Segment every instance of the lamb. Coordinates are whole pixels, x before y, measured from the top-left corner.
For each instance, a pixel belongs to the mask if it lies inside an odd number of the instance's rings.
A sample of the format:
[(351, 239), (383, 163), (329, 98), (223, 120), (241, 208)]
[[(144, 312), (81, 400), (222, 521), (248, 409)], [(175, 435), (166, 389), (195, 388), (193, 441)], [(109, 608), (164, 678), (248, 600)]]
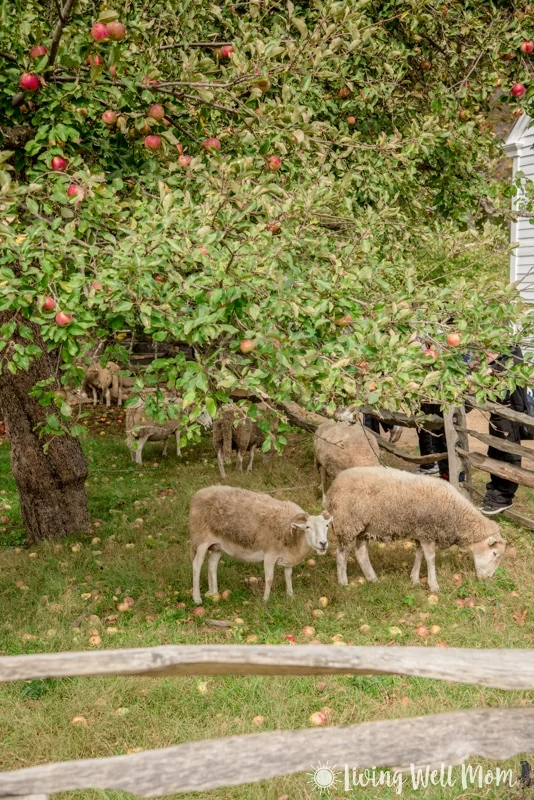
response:
[[(127, 439), (126, 443), (132, 458), (137, 464), (142, 465), (142, 450), (147, 441), (164, 441), (162, 456), (166, 456), (170, 436), (174, 435), (176, 439), (176, 446), (177, 456), (181, 458), (180, 439), (180, 419), (169, 419), (162, 423), (149, 419), (144, 410), (145, 403), (143, 399), (139, 398), (137, 403), (127, 408), (125, 422)], [(197, 420), (205, 429), (211, 427), (212, 419), (204, 410)], [(137, 447), (134, 446), (134, 440), (137, 440)]]
[(294, 502), (277, 500), (269, 495), (223, 485), (207, 487), (196, 492), (192, 497), (189, 516), (190, 550), (193, 572), (193, 598), (195, 603), (201, 604), (200, 583), (200, 572), (206, 554), (209, 550), (208, 575), (210, 596), (218, 593), (217, 571), (218, 563), (223, 553), (241, 561), (252, 563), (263, 561), (265, 577), (264, 601), (268, 601), (274, 575), (274, 568), (277, 563), (284, 567), (287, 594), (292, 597), (292, 568), (303, 560), (310, 551), (314, 550), (321, 555), (325, 554), (328, 546), (328, 529), (333, 519), (324, 511), (322, 515), (310, 516)]
[(323, 501), (325, 501), (328, 480), (332, 481), (341, 471), (354, 467), (373, 466), (379, 465), (379, 448), (376, 438), (359, 423), (352, 425), (346, 423), (329, 420), (321, 424), (316, 430), (313, 441), (314, 457), (315, 464), (320, 473)]
[(93, 405), (96, 405), (98, 398), (102, 403), (105, 396), (106, 407), (110, 407), (111, 403), (111, 390), (113, 390), (113, 396), (117, 398), (118, 407), (122, 405), (122, 389), (120, 371), (120, 366), (113, 362), (107, 362), (105, 369), (98, 364), (90, 365), (85, 372), (83, 388), (87, 396), (92, 391), (93, 401)]
[(247, 472), (251, 472), (256, 448), (264, 443), (265, 436), (261, 428), (235, 406), (231, 405), (224, 408), (220, 417), (214, 421), (212, 437), (213, 445), (217, 455), (217, 459), (221, 478), (226, 479), (224, 464), (231, 463), (231, 449), (237, 450), (236, 467), (238, 471), (243, 472), (243, 457), (246, 452), (250, 452)]
[(109, 369), (100, 367), (97, 363), (88, 367), (85, 372), (83, 388), (87, 396), (92, 391), (93, 401), (93, 405), (96, 405), (98, 400), (102, 401), (105, 396), (106, 408), (111, 406), (110, 390), (113, 380), (112, 372)]
[(338, 542), (337, 555), (338, 584), (347, 585), (347, 559), (349, 548), (354, 545), (357, 560), (367, 580), (376, 581), (376, 576), (369, 559), (366, 540), (413, 539), (419, 543), (410, 580), (418, 585), (423, 553), (427, 564), (429, 589), (433, 592), (440, 592), (435, 569), (435, 548), (446, 549), (454, 545), (472, 550), (477, 578), (491, 578), (501, 561), (506, 547), (496, 522), (488, 519), (448, 482), (396, 469), (381, 467), (361, 467), (347, 470), (339, 474), (328, 491), (325, 506), (335, 519), (335, 530)]

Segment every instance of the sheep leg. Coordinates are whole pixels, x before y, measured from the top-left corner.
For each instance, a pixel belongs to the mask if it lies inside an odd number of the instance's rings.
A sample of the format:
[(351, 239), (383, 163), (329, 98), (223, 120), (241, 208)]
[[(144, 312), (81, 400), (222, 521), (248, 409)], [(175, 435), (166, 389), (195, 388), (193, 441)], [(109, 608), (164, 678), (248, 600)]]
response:
[(344, 586), (348, 585), (347, 568), (347, 552), (342, 550), (338, 547), (336, 555), (337, 570), (338, 584)]
[(168, 448), (169, 437), (167, 437), (164, 439), (164, 443), (162, 453), (162, 457), (166, 457)]
[(286, 591), (288, 596), (292, 597), (294, 593), (292, 583), (292, 567), (290, 566), (284, 568), (285, 577), (286, 585)]
[(219, 470), (221, 478), (225, 479), (226, 475), (224, 465), (223, 453), (222, 448), (219, 448), (217, 452), (217, 458)]
[(248, 462), (247, 472), (252, 472), (252, 468), (254, 457), (255, 452), (257, 445), (255, 444), (251, 447), (250, 451), (249, 464)]
[(95, 387), (93, 386), (90, 388), (92, 389), (93, 399), (93, 405), (95, 406), (97, 403), (97, 392)]
[(106, 406), (108, 409), (111, 405), (111, 401), (110, 388), (108, 387), (105, 391), (105, 396)]
[(239, 449), (237, 453), (236, 464), (236, 470), (242, 473), (243, 471), (243, 454)]
[(366, 579), (371, 582), (376, 582), (378, 579), (371, 564), (368, 553), (367, 544), (366, 540), (362, 538), (358, 538), (356, 541), (355, 550), (355, 554), (358, 562)]
[(137, 447), (135, 456), (135, 460), (137, 464), (142, 465), (142, 452), (144, 445), (148, 440), (149, 436), (147, 435), (138, 439)]
[(410, 575), (412, 583), (416, 585), (420, 583), (420, 571), (422, 563), (423, 555), (423, 550), (420, 544), (419, 544), (415, 555), (415, 559), (413, 567)]
[(435, 542), (421, 542), (420, 545), (423, 551), (427, 565), (428, 583), (431, 592), (435, 593), (439, 593), (439, 585), (437, 579), (435, 567)]
[(176, 429), (175, 433), (176, 443), (176, 453), (178, 458), (182, 457), (180, 445), (180, 429)]
[(210, 544), (209, 542), (202, 542), (198, 547), (192, 564), (193, 572), (193, 599), (196, 604), (200, 605), (202, 604), (202, 600), (200, 592), (200, 575), (205, 556)]
[(277, 556), (270, 554), (266, 554), (264, 558), (265, 589), (263, 599), (266, 602), (269, 598), (270, 594), (273, 580), (274, 576), (274, 568), (277, 560)]
[(217, 570), (219, 561), (222, 555), (222, 551), (210, 551), (208, 563), (208, 573), (209, 595), (218, 594), (218, 585)]

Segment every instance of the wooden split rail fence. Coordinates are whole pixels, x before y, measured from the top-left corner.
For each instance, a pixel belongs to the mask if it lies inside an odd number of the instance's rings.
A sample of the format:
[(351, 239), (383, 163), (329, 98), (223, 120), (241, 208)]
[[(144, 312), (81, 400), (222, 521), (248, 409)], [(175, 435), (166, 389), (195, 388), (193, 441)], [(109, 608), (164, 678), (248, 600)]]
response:
[[(0, 800), (46, 800), (52, 793), (81, 790), (126, 791), (140, 797), (155, 797), (177, 793), (206, 791), (311, 771), (317, 765), (326, 763), (335, 771), (377, 767), (399, 770), (462, 764), (471, 758), (500, 760), (534, 753), (534, 707), (502, 707), (464, 710), (405, 719), (379, 721), (315, 730), (279, 731), (184, 743), (177, 746), (125, 755), (41, 765), (0, 773)], [(0, 681), (119, 675), (154, 677), (196, 675), (306, 675), (343, 674), (405, 675), (509, 690), (534, 691), (534, 651), (406, 647), (339, 647), (323, 645), (271, 646), (235, 645), (191, 645), (100, 651), (0, 657)]]
[[(386, 423), (408, 427), (420, 426), (432, 431), (444, 428), (447, 442), (447, 452), (425, 456), (414, 456), (393, 445), (377, 434), (375, 435), (381, 448), (410, 463), (422, 464), (448, 458), (450, 483), (473, 499), (484, 495), (473, 485), (472, 476), (473, 468), (507, 479), (529, 488), (534, 488), (534, 470), (516, 466), (469, 450), (469, 436), (503, 452), (517, 455), (534, 463), (534, 450), (518, 444), (487, 434), (476, 431), (468, 427), (465, 407), (457, 407), (444, 411), (443, 418), (434, 415), (424, 418), (409, 417), (403, 414), (384, 411), (377, 412), (370, 408), (362, 408), (363, 413), (373, 413)], [(493, 413), (534, 430), (534, 417), (510, 409), (502, 405), (488, 402), (483, 406), (475, 407), (486, 414)], [(534, 531), (534, 520), (524, 516), (513, 510), (507, 510), (503, 515)]]

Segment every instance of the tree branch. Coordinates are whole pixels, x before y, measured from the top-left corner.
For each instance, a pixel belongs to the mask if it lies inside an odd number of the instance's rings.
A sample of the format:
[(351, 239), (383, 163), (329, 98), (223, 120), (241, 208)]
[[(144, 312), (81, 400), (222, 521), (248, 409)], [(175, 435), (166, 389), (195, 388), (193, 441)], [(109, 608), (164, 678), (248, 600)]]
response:
[(534, 219), (534, 212), (528, 211), (519, 211), (508, 209), (496, 209), (493, 205), (487, 198), (479, 197), (479, 203), (485, 213), (491, 216), (500, 216), (515, 221), (521, 218), (525, 218)]
[(0, 57), (1, 57), (11, 62), (16, 64), (18, 63), (16, 57), (8, 53), (4, 52), (0, 52)]
[(59, 9), (58, 4), (56, 0), (56, 5), (58, 8), (59, 19), (55, 29), (45, 70), (45, 74), (50, 71), (54, 64), (63, 30), (68, 23), (70, 14), (75, 1), (76, 0), (65, 0), (65, 3), (62, 9)]
[(164, 50), (171, 49), (193, 47), (193, 48), (214, 47), (231, 46), (232, 42), (221, 41), (223, 42), (199, 42), (185, 43), (181, 42), (176, 44), (168, 44), (160, 46), (160, 50)]

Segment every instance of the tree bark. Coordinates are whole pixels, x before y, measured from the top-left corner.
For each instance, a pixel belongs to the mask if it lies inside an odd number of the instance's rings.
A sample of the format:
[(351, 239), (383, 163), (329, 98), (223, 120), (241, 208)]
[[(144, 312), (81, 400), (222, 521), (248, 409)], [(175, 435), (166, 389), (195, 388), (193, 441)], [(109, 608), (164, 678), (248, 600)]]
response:
[[(54, 376), (51, 359), (40, 336), (38, 326), (25, 321), (34, 333), (34, 343), (42, 349), (44, 355), (33, 360), (28, 371), (20, 371), (14, 376), (5, 368), (5, 363), (9, 358), (10, 350), (18, 340), (16, 332), (2, 355), (3, 366), (0, 376), (0, 412), (3, 416), (10, 446), (11, 464), (19, 495), (23, 522), (29, 543), (45, 539), (56, 539), (88, 530), (90, 520), (84, 483), (88, 473), (86, 462), (79, 440), (67, 434), (53, 437), (45, 453), (43, 439), (39, 438), (37, 425), (44, 423), (51, 408), (42, 407), (29, 393), (36, 383)], [(10, 314), (3, 311), (0, 315), (0, 325), (8, 321)], [(60, 388), (56, 378), (51, 388)]]

